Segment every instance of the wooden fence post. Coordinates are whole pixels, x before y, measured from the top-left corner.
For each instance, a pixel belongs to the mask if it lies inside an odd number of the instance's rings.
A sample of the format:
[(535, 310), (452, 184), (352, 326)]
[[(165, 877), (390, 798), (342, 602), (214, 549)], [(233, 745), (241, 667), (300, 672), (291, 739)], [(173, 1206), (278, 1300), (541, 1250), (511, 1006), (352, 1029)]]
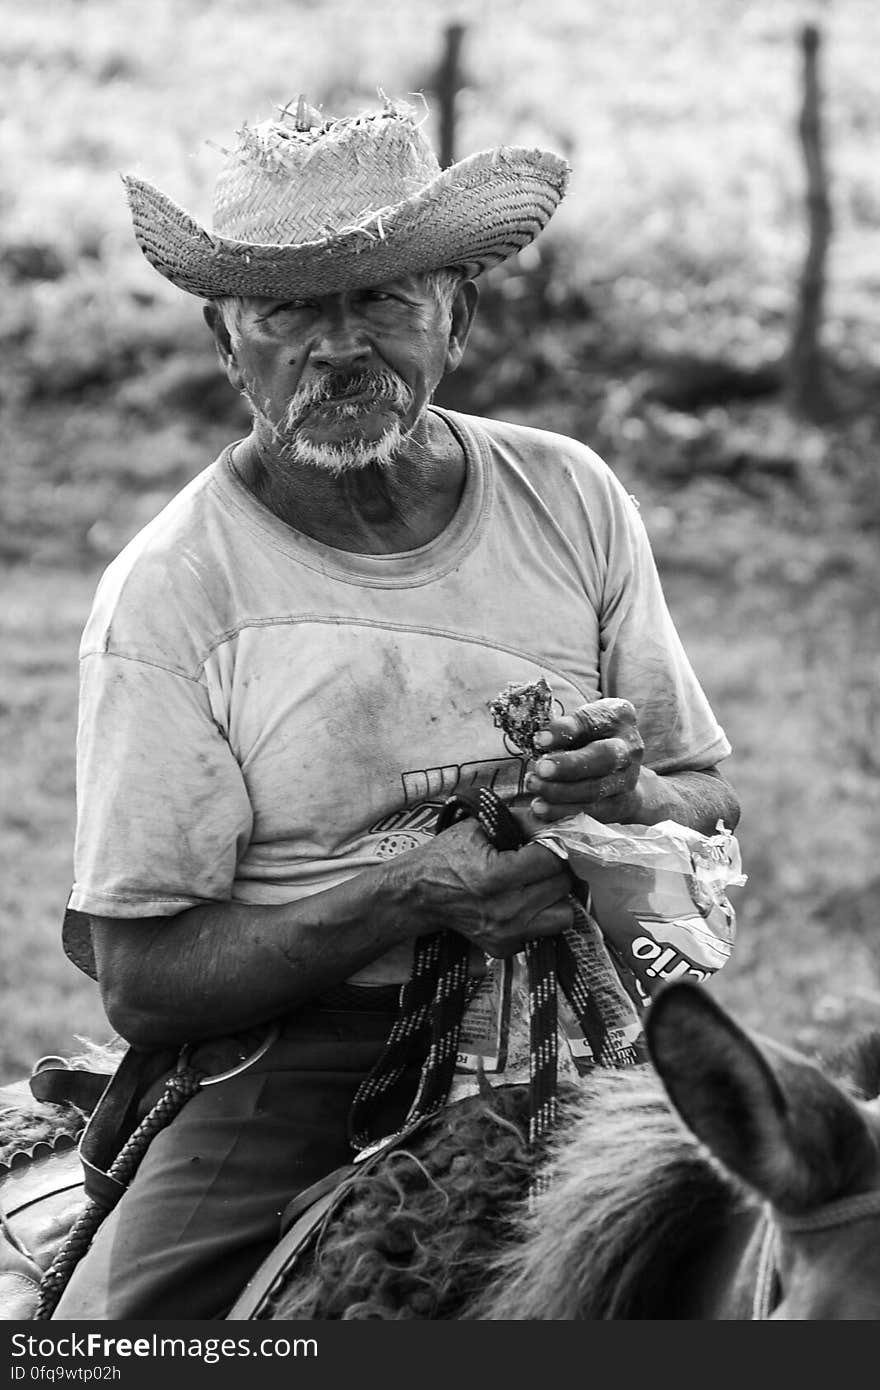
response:
[(791, 409), (804, 418), (819, 419), (826, 415), (830, 404), (821, 340), (826, 282), (825, 264), (832, 228), (832, 218), (824, 150), (819, 73), (820, 30), (813, 24), (806, 24), (800, 34), (803, 65), (803, 97), (798, 130), (806, 171), (806, 204), (808, 228), (807, 251), (800, 281), (788, 363), (787, 395)]
[(465, 29), (462, 23), (451, 23), (444, 30), (444, 52), (433, 76), (432, 87), (438, 101), (439, 151), (438, 157), (442, 168), (447, 168), (456, 161), (456, 100), (458, 92), (464, 84), (461, 71), (461, 52)]

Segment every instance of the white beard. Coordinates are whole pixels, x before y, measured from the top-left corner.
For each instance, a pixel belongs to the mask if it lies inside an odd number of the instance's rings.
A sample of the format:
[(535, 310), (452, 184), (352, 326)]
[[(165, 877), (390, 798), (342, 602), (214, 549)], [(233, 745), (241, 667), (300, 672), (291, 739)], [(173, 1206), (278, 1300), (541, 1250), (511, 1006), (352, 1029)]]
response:
[(379, 439), (368, 441), (354, 439), (334, 444), (319, 444), (298, 434), (295, 440), (280, 444), (280, 453), (285, 459), (320, 468), (336, 476), (375, 465), (381, 467), (389, 463), (401, 445), (405, 436), (399, 421), (395, 419)]
[[(387, 465), (402, 445), (405, 435), (400, 418), (395, 415), (379, 439), (351, 438), (331, 443), (316, 443), (301, 420), (311, 405), (332, 401), (340, 418), (356, 421), (365, 409), (360, 403), (347, 403), (345, 395), (336, 397), (328, 382), (319, 380), (300, 388), (291, 399), (281, 420), (273, 421), (253, 391), (247, 388), (243, 391), (256, 421), (271, 438), (280, 459), (319, 468), (335, 476), (370, 467)], [(395, 374), (386, 371), (361, 374), (346, 381), (351, 394), (367, 389), (396, 409), (404, 412), (411, 404), (413, 397), (409, 387)]]

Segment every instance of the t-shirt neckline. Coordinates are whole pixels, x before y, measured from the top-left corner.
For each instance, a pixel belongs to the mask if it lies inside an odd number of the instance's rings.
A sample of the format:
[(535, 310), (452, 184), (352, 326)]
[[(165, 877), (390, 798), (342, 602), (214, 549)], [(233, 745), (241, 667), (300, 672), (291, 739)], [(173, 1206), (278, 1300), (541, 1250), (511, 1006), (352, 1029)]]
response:
[(458, 415), (435, 405), (428, 408), (443, 419), (463, 447), (466, 467), (464, 489), (451, 520), (432, 540), (415, 549), (385, 554), (367, 554), (339, 549), (314, 539), (282, 521), (252, 494), (233, 467), (232, 455), (238, 440), (227, 446), (216, 462), (215, 483), (250, 527), (269, 539), (272, 545), (304, 565), (344, 581), (387, 587), (427, 582), (443, 576), (461, 562), (480, 536), (491, 499), (491, 474), (482, 439)]

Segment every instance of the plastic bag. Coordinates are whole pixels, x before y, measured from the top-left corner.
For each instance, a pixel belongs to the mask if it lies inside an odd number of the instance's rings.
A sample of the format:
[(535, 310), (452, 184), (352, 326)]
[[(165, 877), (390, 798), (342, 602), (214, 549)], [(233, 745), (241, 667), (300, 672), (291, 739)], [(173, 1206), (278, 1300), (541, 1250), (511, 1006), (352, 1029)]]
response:
[(589, 889), (589, 908), (599, 926), (624, 985), (637, 1003), (644, 1006), (664, 982), (687, 976), (703, 981), (722, 968), (731, 955), (735, 937), (735, 913), (724, 890), (744, 884), (738, 842), (719, 822), (716, 834), (708, 836), (669, 820), (650, 826), (600, 823), (584, 813), (550, 825), (533, 837), (568, 861), (576, 878)]

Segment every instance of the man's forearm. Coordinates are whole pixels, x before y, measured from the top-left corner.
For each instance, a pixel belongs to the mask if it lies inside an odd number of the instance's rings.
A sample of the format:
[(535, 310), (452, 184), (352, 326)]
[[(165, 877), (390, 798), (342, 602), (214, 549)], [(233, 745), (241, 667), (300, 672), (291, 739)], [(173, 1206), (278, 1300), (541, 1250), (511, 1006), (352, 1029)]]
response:
[(172, 917), (140, 919), (92, 918), (93, 937), (104, 1004), (111, 1023), (129, 1042), (148, 1047), (192, 1040), (240, 1030), (289, 1010), (343, 980), (417, 932), (396, 885), (396, 875), (382, 866), (308, 898), (277, 906), (258, 906), (231, 901), (194, 907)]
[(259, 906), (227, 902), (194, 907), (169, 918), (91, 918), (96, 960), (105, 1008), (114, 1027), (133, 1044), (147, 1047), (233, 1033), (293, 1009), (417, 936), (453, 926), (471, 942), (476, 964), (487, 954), (503, 959), (536, 935), (557, 933), (571, 924), (570, 877), (556, 856), (544, 846), (527, 844), (514, 853), (497, 851), (473, 819), (457, 822), (425, 844), (365, 870), (333, 888), (286, 905)]
[(714, 833), (718, 822), (722, 821), (728, 830), (735, 829), (739, 819), (740, 811), (738, 799), (733, 789), (717, 770), (691, 771), (663, 775), (643, 768), (640, 774), (638, 790), (640, 801), (639, 824), (655, 824), (664, 820), (671, 820), (706, 834)]

